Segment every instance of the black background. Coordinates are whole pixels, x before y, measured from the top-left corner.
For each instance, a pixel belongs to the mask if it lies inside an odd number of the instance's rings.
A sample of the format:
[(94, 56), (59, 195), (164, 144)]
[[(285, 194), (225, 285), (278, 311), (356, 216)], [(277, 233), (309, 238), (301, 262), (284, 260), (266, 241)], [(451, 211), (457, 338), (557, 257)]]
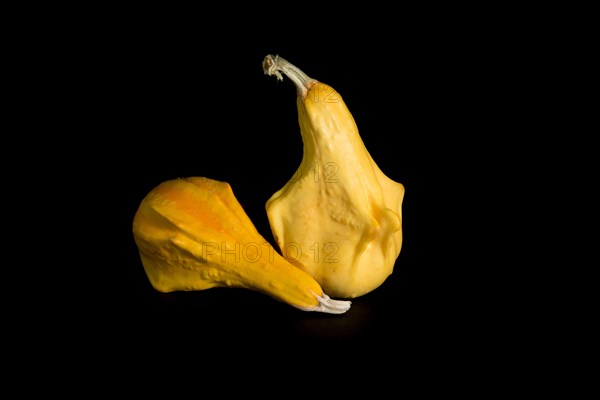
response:
[[(366, 48), (343, 50), (321, 43), (299, 49), (276, 44), (261, 46), (239, 43), (189, 49), (190, 41), (178, 43), (170, 35), (166, 41), (149, 39), (130, 45), (114, 63), (121, 68), (116, 102), (105, 104), (111, 125), (103, 125), (99, 140), (118, 143), (106, 157), (107, 166), (117, 175), (108, 184), (120, 184), (111, 195), (111, 209), (118, 208), (121, 215), (117, 231), (125, 257), (114, 264), (115, 274), (123, 278), (119, 294), (137, 313), (148, 316), (155, 324), (165, 319), (164, 325), (190, 324), (204, 335), (238, 332), (317, 338), (379, 337), (406, 330), (407, 319), (414, 330), (426, 323), (429, 331), (437, 318), (445, 316), (448, 301), (463, 294), (439, 286), (454, 281), (461, 262), (445, 243), (447, 237), (467, 229), (451, 206), (468, 177), (460, 174), (461, 167), (470, 168), (461, 151), (454, 154), (469, 127), (462, 114), (477, 104), (461, 91), (461, 78), (467, 75), (455, 66), (440, 73), (437, 63), (460, 63), (456, 52), (423, 59), (422, 49), (407, 45), (396, 49), (403, 54), (393, 61), (380, 52)], [(334, 87), (343, 97), (354, 116), (367, 148), (386, 175), (406, 186), (403, 208), (405, 240), (393, 274), (380, 289), (354, 301), (349, 313), (339, 316), (305, 314), (258, 294), (238, 290), (218, 289), (203, 293), (177, 293), (162, 296), (149, 288), (131, 234), (132, 218), (142, 198), (163, 180), (189, 176), (204, 176), (229, 182), (241, 204), (264, 236), (273, 243), (265, 212), (265, 201), (293, 175), (301, 159), (302, 145), (297, 118), (294, 85), (287, 79), (282, 82), (263, 74), (260, 63), (266, 54), (279, 54), (304, 70), (309, 75)]]
[[(345, 6), (332, 12), (297, 3), (287, 12), (282, 4), (265, 4), (270, 13), (225, 3), (226, 12), (148, 4), (137, 6), (40, 6), (8, 15), (5, 51), (6, 83), (3, 190), (5, 247), (3, 332), (9, 373), (35, 379), (6, 379), (20, 390), (82, 391), (133, 394), (165, 388), (168, 398), (185, 391), (201, 397), (212, 387), (218, 392), (283, 396), (304, 391), (324, 397), (362, 389), (377, 397), (417, 387), (419, 391), (523, 392), (512, 383), (554, 388), (565, 377), (547, 381), (574, 363), (559, 361), (560, 353), (577, 354), (562, 334), (563, 328), (581, 333), (556, 314), (574, 314), (567, 289), (581, 287), (563, 277), (587, 263), (574, 262), (582, 241), (562, 261), (558, 257), (568, 240), (580, 241), (580, 230), (559, 228), (583, 203), (572, 189), (590, 186), (591, 179), (576, 182), (592, 157), (579, 157), (583, 139), (567, 144), (579, 131), (577, 122), (590, 106), (570, 89), (590, 87), (584, 72), (588, 51), (579, 51), (590, 25), (568, 26), (570, 14), (548, 7), (401, 5), (396, 9)], [(205, 176), (229, 182), (243, 207), (266, 239), (272, 241), (264, 207), (266, 200), (290, 178), (300, 162), (302, 148), (292, 83), (265, 76), (260, 65), (266, 54), (278, 54), (341, 93), (369, 151), (384, 173), (406, 187), (403, 209), (404, 244), (392, 274), (378, 289), (353, 301), (352, 308), (342, 316), (302, 312), (259, 293), (238, 289), (211, 289), (203, 292), (159, 294), (146, 279), (132, 233), (133, 217), (143, 197), (159, 183), (176, 177)], [(565, 197), (576, 201), (566, 208)]]
[[(63, 112), (70, 117), (64, 132), (78, 132), (53, 136), (54, 142), (63, 140), (71, 149), (63, 175), (76, 171), (86, 177), (69, 183), (75, 192), (66, 205), (83, 242), (73, 271), (84, 271), (85, 278), (60, 294), (68, 304), (85, 307), (73, 313), (84, 331), (102, 336), (104, 342), (145, 348), (148, 339), (160, 337), (172, 352), (279, 351), (309, 343), (310, 348), (344, 352), (349, 348), (367, 354), (384, 354), (391, 350), (416, 354), (455, 353), (487, 343), (503, 313), (492, 294), (501, 278), (503, 261), (496, 238), (498, 229), (512, 222), (497, 205), (509, 183), (500, 161), (515, 142), (510, 129), (520, 108), (508, 99), (514, 87), (515, 70), (526, 56), (521, 47), (508, 49), (506, 31), (489, 28), (487, 20), (454, 19), (417, 13), (398, 24), (384, 24), (370, 31), (346, 24), (283, 27), (257, 23), (245, 29), (216, 30), (192, 21), (145, 20), (141, 15), (117, 18), (76, 40), (71, 30), (66, 51), (73, 64), (58, 63), (70, 84)], [(355, 119), (365, 145), (384, 173), (406, 187), (403, 209), (404, 243), (392, 274), (377, 290), (354, 300), (348, 313), (337, 315), (302, 312), (262, 294), (240, 289), (212, 289), (202, 292), (160, 294), (152, 289), (146, 277), (132, 235), (132, 219), (143, 197), (161, 182), (179, 177), (204, 176), (227, 182), (261, 234), (273, 244), (265, 210), (265, 201), (292, 176), (300, 162), (303, 148), (297, 120), (294, 85), (285, 77), (283, 83), (263, 74), (261, 63), (266, 54), (279, 54), (319, 81), (329, 84), (341, 94)], [(279, 29), (305, 32), (298, 40), (275, 32)]]

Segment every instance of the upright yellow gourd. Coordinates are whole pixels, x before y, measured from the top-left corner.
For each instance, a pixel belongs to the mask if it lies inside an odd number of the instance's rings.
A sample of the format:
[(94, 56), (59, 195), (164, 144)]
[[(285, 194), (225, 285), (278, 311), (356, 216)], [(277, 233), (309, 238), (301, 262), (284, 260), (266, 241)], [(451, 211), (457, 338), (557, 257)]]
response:
[(216, 287), (236, 287), (260, 291), (301, 310), (338, 314), (346, 312), (350, 307), (350, 301), (333, 300), (324, 292), (316, 280), (307, 273), (293, 265), (278, 253), (259, 233), (234, 195), (229, 184), (204, 177), (191, 177), (163, 182), (151, 191), (142, 201), (133, 219), (133, 235), (139, 250), (143, 266), (151, 284), (159, 292), (203, 290)]
[(315, 278), (327, 293), (334, 297), (353, 298), (368, 293), (381, 285), (392, 272), (402, 245), (402, 204), (405, 190), (403, 185), (387, 177), (380, 169), (367, 150), (359, 134), (355, 121), (339, 93), (329, 86), (309, 77), (299, 69), (281, 57), (269, 55), (263, 61), (264, 72), (281, 80), (283, 72), (296, 85), (298, 118), (303, 142), (303, 157), (300, 165), (293, 177), (267, 201), (266, 208), (272, 232), (279, 247), (289, 260)]

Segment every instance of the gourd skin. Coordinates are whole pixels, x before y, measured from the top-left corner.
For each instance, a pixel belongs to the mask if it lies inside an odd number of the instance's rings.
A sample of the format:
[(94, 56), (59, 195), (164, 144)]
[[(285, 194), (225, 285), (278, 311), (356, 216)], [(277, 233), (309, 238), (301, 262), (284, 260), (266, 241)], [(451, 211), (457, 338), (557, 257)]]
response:
[(215, 287), (237, 287), (260, 291), (301, 310), (343, 314), (350, 306), (350, 302), (333, 300), (326, 295), (316, 280), (287, 261), (261, 236), (235, 197), (229, 184), (203, 177), (191, 177), (167, 181), (154, 188), (142, 201), (134, 217), (133, 226), (134, 238), (139, 250), (144, 269), (153, 287), (159, 292), (204, 290)]
[(370, 292), (381, 285), (393, 271), (394, 265), (402, 246), (402, 204), (405, 190), (403, 185), (387, 177), (376, 164), (361, 139), (355, 121), (340, 95), (331, 87), (308, 77), (281, 58), (269, 56), (265, 59), (265, 73), (276, 74), (277, 63), (283, 63), (282, 72), (293, 75), (299, 72), (301, 76), (291, 76), (298, 89), (297, 107), (299, 123), (304, 146), (301, 164), (292, 178), (266, 202), (266, 208), (271, 228), (277, 244), (282, 250), (299, 246), (301, 250), (288, 259), (314, 277), (329, 295), (341, 298), (354, 298)]

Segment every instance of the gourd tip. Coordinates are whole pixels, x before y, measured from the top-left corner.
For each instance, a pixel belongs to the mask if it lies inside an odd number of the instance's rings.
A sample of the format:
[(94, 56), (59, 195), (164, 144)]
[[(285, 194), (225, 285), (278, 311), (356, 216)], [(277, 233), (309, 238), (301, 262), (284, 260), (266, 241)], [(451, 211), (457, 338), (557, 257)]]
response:
[(283, 77), (277, 68), (277, 60), (279, 56), (277, 55), (274, 56), (269, 54), (270, 55), (268, 55), (264, 57), (262, 65), (264, 74), (268, 75), (270, 76), (275, 75), (279, 81), (283, 81)]

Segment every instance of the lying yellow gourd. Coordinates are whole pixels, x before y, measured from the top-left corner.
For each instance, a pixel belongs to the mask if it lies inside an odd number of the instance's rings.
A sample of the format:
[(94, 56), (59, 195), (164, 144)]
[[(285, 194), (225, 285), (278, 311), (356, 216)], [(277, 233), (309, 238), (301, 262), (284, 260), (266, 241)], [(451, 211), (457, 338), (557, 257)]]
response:
[(405, 186), (387, 177), (379, 168), (365, 147), (353, 118), (341, 97), (332, 87), (311, 78), (281, 57), (269, 55), (263, 61), (264, 72), (281, 80), (283, 72), (297, 87), (297, 109), (303, 144), (303, 156), (300, 166), (292, 178), (267, 201), (266, 208), (271, 228), (277, 243), (285, 256), (288, 249), (294, 253), (288, 259), (314, 277), (329, 295), (342, 298), (354, 298), (365, 294), (380, 286), (392, 272), (402, 245), (402, 205)]
[(309, 274), (294, 266), (278, 253), (259, 233), (234, 195), (229, 184), (203, 177), (191, 177), (167, 181), (154, 188), (142, 201), (135, 215), (133, 223), (133, 235), (139, 250), (144, 269), (153, 287), (160, 292), (203, 290), (215, 287), (237, 287), (260, 291), (301, 310), (338, 314), (346, 312), (350, 307), (350, 301), (332, 300)]

